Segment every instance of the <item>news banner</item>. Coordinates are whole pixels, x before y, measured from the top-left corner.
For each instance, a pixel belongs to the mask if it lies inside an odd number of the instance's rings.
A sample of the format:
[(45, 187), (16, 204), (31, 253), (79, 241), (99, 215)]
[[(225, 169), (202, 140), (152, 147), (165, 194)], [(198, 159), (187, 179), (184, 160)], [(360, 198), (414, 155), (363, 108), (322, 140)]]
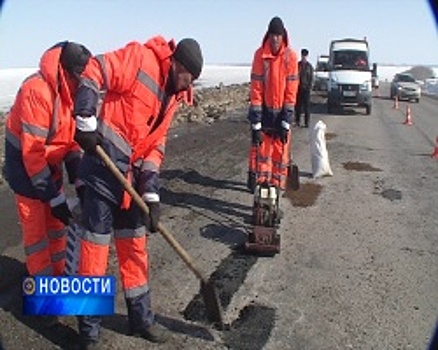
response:
[(23, 301), (23, 313), (26, 315), (56, 315), (60, 316), (69, 315), (110, 315), (114, 314), (114, 301), (116, 293), (116, 284), (114, 276), (91, 277), (85, 276), (33, 276), (24, 278), (22, 283)]

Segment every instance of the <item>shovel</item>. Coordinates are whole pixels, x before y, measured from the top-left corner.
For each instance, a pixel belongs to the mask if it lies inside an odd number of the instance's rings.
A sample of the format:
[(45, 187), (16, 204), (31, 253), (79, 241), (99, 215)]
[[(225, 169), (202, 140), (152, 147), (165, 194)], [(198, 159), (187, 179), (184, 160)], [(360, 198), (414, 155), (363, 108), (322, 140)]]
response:
[(291, 161), (291, 163), (288, 167), (287, 172), (287, 188), (289, 188), (294, 191), (295, 191), (299, 190), (300, 186), (299, 175), (299, 169), (297, 165)]
[[(293, 162), (292, 157), (292, 150), (290, 153), (290, 159), (289, 164), (287, 168), (286, 185), (286, 189), (290, 189), (294, 191), (297, 191), (300, 187), (299, 174), (299, 170), (298, 165)], [(286, 144), (284, 144), (283, 147), (283, 155), (286, 150)]]
[[(189, 269), (193, 272), (200, 281), (201, 285), (200, 292), (202, 296), (206, 310), (207, 317), (209, 321), (215, 324), (218, 328), (222, 330), (224, 326), (222, 316), (222, 311), (218, 296), (214, 286), (213, 281), (208, 281), (195, 264), (193, 260), (186, 251), (166, 228), (160, 223), (158, 223), (158, 230), (160, 233), (187, 265)], [(141, 209), (144, 213), (149, 214), (149, 209), (140, 196), (125, 178), (102, 148), (101, 146), (97, 145), (96, 152), (101, 159), (113, 174), (119, 181), (135, 202)]]

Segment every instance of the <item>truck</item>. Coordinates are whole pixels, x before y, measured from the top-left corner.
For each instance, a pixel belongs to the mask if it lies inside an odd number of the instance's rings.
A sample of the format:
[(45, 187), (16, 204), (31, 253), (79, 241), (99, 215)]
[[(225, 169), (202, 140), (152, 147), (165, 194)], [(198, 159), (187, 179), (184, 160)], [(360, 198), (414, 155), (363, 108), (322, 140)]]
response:
[[(329, 75), (327, 87), (327, 109), (328, 113), (332, 113), (337, 109), (347, 106), (360, 107), (364, 107), (367, 115), (371, 114), (372, 106), (372, 78), (375, 73), (370, 67), (369, 60), (369, 46), (366, 39), (345, 38), (331, 41), (329, 49), (328, 74)], [(372, 67), (376, 70), (376, 64)]]
[(316, 91), (327, 91), (328, 73), (328, 64), (329, 56), (327, 55), (319, 55), (317, 59), (317, 60), (314, 72), (314, 82), (313, 89)]

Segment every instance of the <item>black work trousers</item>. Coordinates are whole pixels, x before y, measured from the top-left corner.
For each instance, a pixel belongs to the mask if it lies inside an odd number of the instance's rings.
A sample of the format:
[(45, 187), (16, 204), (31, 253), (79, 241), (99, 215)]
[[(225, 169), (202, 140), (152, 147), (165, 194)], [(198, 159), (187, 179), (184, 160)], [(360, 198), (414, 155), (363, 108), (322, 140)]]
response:
[(295, 120), (297, 125), (300, 125), (301, 119), (301, 114), (304, 113), (304, 122), (306, 127), (310, 126), (309, 125), (310, 113), (310, 89), (303, 89), (299, 88), (298, 91), (297, 96), (297, 100), (295, 110)]

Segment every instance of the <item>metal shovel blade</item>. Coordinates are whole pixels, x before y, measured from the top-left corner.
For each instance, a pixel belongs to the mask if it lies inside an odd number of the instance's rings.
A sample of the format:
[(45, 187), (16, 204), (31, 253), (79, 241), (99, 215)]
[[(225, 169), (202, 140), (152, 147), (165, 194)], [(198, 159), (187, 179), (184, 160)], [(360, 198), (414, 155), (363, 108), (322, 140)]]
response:
[(299, 169), (297, 165), (295, 164), (291, 164), (288, 168), (287, 183), (287, 187), (295, 191), (299, 189), (300, 188), (299, 173)]

